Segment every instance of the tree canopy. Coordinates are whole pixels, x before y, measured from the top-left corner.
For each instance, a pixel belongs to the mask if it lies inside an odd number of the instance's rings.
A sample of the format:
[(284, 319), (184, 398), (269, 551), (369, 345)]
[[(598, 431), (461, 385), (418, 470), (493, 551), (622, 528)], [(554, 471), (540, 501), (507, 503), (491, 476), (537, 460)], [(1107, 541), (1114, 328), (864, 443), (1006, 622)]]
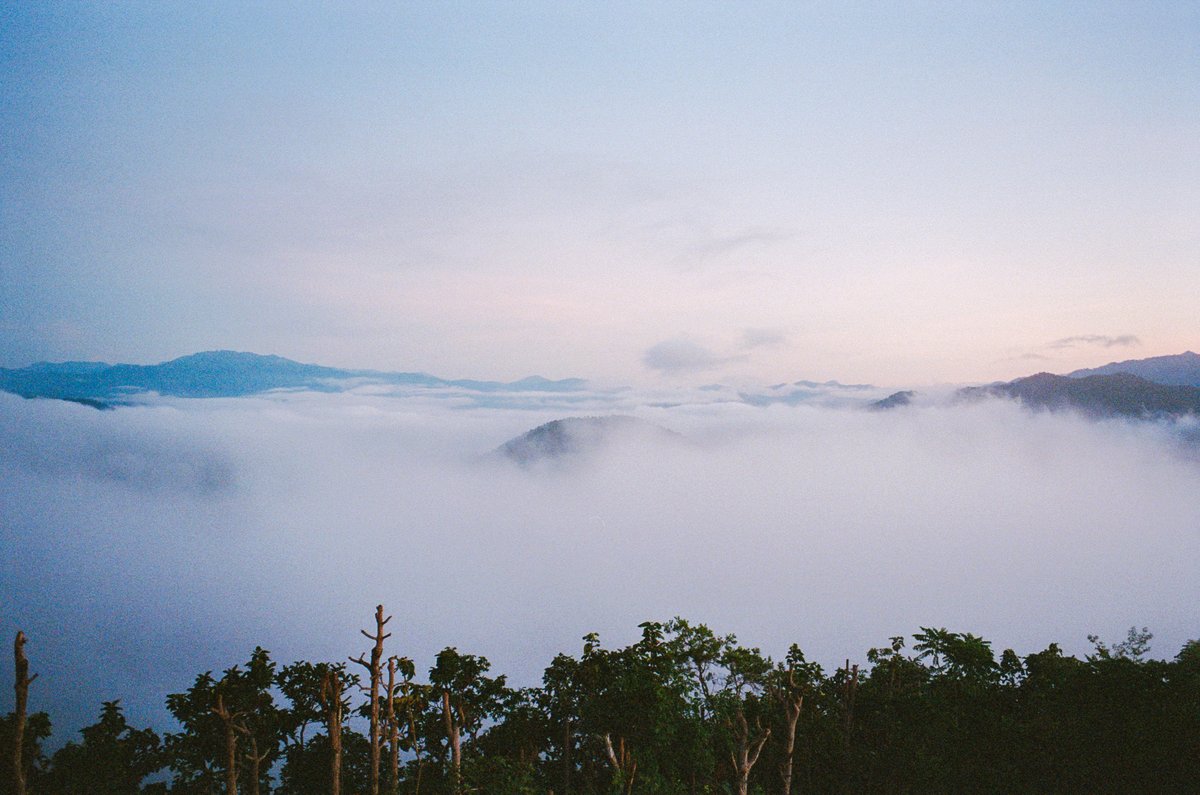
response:
[(678, 618), (643, 623), (638, 641), (610, 648), (593, 632), (575, 653), (562, 652), (549, 661), (539, 686), (517, 688), (492, 671), (488, 658), (447, 647), (430, 662), (424, 682), (409, 657), (383, 657), (382, 622), (378, 626), (368, 682), (349, 672), (344, 662), (294, 662), (280, 667), (262, 647), (219, 675), (202, 671), (187, 689), (165, 697), (178, 726), (164, 736), (129, 725), (118, 700), (102, 704), (98, 720), (50, 756), (43, 752), (51, 724), (45, 712), (27, 716), (20, 749), (15, 747), (16, 712), (0, 719), (2, 747), (0, 793), (15, 792), (13, 760), (18, 759), (31, 793), (297, 793), (493, 793), (686, 793), (1120, 791), (1195, 791), (1200, 756), (1200, 641), (1189, 641), (1171, 661), (1150, 659), (1151, 632), (1132, 627), (1126, 639), (1111, 646), (1091, 636), (1094, 652), (1079, 660), (1054, 645), (1023, 657), (970, 633), (927, 627), (868, 651), (862, 668), (847, 661), (828, 673), (794, 644), (780, 661), (703, 625)]

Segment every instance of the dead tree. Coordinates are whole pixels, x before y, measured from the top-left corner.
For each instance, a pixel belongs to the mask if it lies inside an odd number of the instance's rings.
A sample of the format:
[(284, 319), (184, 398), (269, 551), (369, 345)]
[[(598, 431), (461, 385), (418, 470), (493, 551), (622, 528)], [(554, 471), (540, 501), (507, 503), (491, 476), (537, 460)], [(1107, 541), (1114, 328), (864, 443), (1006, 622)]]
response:
[(14, 681), (15, 699), (14, 715), (15, 719), (12, 754), (13, 786), (14, 795), (25, 795), (26, 789), (24, 758), (24, 736), (27, 714), (28, 686), (37, 678), (37, 674), (29, 676), (29, 664), (24, 652), (24, 646), (27, 640), (23, 632), (17, 631), (14, 643), (14, 655), (15, 677)]
[(369, 663), (365, 660), (363, 655), (350, 659), (366, 668), (370, 675), (370, 791), (371, 795), (379, 795), (379, 781), (381, 746), (381, 740), (379, 728), (380, 710), (379, 694), (382, 676), (381, 662), (383, 655), (384, 640), (392, 635), (384, 632), (384, 626), (392, 617), (383, 618), (383, 605), (378, 605), (375, 613), (376, 631), (373, 635), (364, 630), (360, 630), (365, 637), (374, 641)]
[(343, 685), (339, 670), (330, 664), (323, 673), (320, 695), (320, 701), (324, 710), (324, 717), (331, 749), (330, 774), (330, 795), (341, 795), (342, 743), (341, 733), (343, 721), (344, 703), (342, 699)]

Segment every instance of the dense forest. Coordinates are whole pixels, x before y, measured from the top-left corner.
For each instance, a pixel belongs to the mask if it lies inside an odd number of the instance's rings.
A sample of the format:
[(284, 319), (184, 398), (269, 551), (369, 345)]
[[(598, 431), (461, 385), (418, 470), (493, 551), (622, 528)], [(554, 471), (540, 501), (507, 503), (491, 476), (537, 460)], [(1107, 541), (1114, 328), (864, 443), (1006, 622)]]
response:
[(19, 632), (14, 647), (16, 705), (0, 725), (3, 792), (74, 795), (107, 793), (302, 794), (579, 793), (1020, 792), (1200, 792), (1200, 641), (1189, 641), (1171, 661), (1148, 659), (1150, 632), (1131, 629), (1126, 640), (1110, 646), (1092, 636), (1094, 651), (1083, 659), (1064, 655), (1056, 644), (1023, 658), (973, 634), (923, 627), (909, 646), (901, 635), (867, 652), (864, 667), (847, 663), (827, 673), (793, 644), (781, 661), (683, 619), (641, 624), (641, 640), (623, 648), (606, 648), (595, 634), (586, 635), (577, 655), (559, 654), (546, 667), (540, 687), (514, 688), (483, 657), (444, 648), (423, 677), (412, 659), (387, 653), (388, 619), (379, 606), (364, 654), (336, 662), (278, 664), (264, 648), (219, 675), (201, 673), (186, 691), (165, 697), (177, 730), (164, 735), (129, 725), (118, 701), (103, 703), (97, 722), (51, 755), (43, 750), (52, 730), (48, 714), (28, 711), (40, 687), (67, 687), (70, 683), (36, 682)]

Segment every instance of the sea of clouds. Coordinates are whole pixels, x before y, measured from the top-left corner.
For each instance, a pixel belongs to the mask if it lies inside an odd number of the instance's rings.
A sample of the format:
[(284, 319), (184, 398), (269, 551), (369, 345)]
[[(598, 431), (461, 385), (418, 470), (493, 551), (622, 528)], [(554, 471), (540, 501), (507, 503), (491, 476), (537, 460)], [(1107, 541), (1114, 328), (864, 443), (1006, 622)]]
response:
[[(67, 402), (0, 396), (0, 626), (6, 638), (22, 628), (35, 673), (30, 709), (48, 709), (63, 733), (95, 719), (101, 700), (121, 698), (134, 723), (169, 727), (163, 697), (186, 688), (197, 673), (239, 664), (260, 644), (278, 660), (343, 660), (367, 649), (361, 634), (379, 602), (393, 615), (388, 652), (412, 656), (423, 670), (443, 645), (486, 656), (516, 684), (535, 684), (555, 652), (579, 653), (581, 635), (595, 630), (611, 646), (636, 640), (639, 621), (682, 615), (779, 656), (793, 641), (828, 668), (925, 625), (974, 632), (1025, 655), (1058, 641), (1070, 654), (1088, 652), (1087, 633), (1118, 641), (1134, 623), (1154, 631), (1153, 655), (1171, 658), (1188, 638), (1199, 637), (1200, 467), (1191, 423), (1093, 422), (1071, 414), (1029, 413), (1011, 402), (933, 403), (886, 412), (868, 412), (831, 401), (758, 407), (703, 391), (670, 397), (632, 393), (576, 395), (569, 409), (548, 398), (491, 406), (455, 395), (394, 397), (363, 391), (341, 394), (284, 393), (241, 399), (167, 400), (103, 412)], [(620, 411), (680, 434), (624, 433), (572, 460), (521, 467), (490, 453), (504, 441), (550, 419)], [(11, 668), (3, 665), (0, 684), (11, 692)]]

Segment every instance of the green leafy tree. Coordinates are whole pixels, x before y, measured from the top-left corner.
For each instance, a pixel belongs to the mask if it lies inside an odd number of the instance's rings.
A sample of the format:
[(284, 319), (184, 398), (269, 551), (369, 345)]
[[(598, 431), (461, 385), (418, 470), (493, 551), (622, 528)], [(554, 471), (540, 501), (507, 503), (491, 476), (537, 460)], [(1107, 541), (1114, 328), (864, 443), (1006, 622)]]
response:
[(581, 696), (579, 678), (579, 662), (571, 656), (559, 653), (543, 673), (542, 686), (537, 695), (538, 702), (546, 723), (547, 747), (550, 757), (556, 759), (557, 775), (549, 778), (557, 783), (557, 791), (570, 795), (575, 781), (577, 765), (577, 734), (580, 723)]
[(918, 660), (929, 660), (933, 671), (940, 674), (944, 672), (944, 659), (946, 651), (956, 639), (956, 635), (945, 628), (937, 628), (921, 627), (921, 632), (914, 634), (915, 643), (913, 648), (920, 653), (916, 656)]
[(106, 795), (134, 795), (142, 791), (142, 781), (163, 766), (161, 741), (152, 729), (135, 729), (128, 724), (118, 701), (103, 702), (98, 722), (81, 730), (82, 742), (70, 742), (53, 755), (44, 790), (62, 795), (92, 795), (97, 792)]
[[(1136, 629), (1113, 647), (1092, 638), (1096, 650), (1081, 661), (1054, 646), (1022, 658), (1010, 649), (997, 656), (980, 636), (922, 627), (911, 657), (901, 636), (867, 652), (868, 669), (847, 663), (827, 676), (794, 645), (779, 664), (728, 636), (679, 618), (641, 624), (641, 639), (624, 647), (605, 649), (595, 634), (586, 635), (580, 656), (557, 655), (545, 670), (540, 688), (510, 689), (482, 658), (447, 648), (437, 655), (427, 683), (417, 682), (413, 660), (391, 657), (375, 710), (376, 742), (345, 724), (357, 680), (340, 665), (297, 662), (278, 670), (262, 648), (218, 678), (202, 673), (187, 691), (167, 697), (180, 729), (167, 737), (161, 758), (155, 733), (130, 727), (117, 702), (104, 703), (98, 721), (47, 761), (41, 751), (50, 723), (42, 712), (28, 717), (24, 743), (15, 743), (16, 713), (0, 720), (0, 741), (21, 753), (30, 793), (167, 795), (166, 783), (143, 784), (161, 762), (172, 772), (171, 793), (252, 795), (276, 781), (281, 794), (368, 793), (384, 742), (395, 764), (388, 788), (410, 795), (557, 793), (561, 795), (703, 795), (782, 792), (1194, 792), (1196, 748), (1200, 748), (1200, 641), (1189, 641), (1172, 660), (1149, 659), (1150, 632)], [(7, 757), (0, 795), (16, 792), (11, 756)]]
[(441, 707), (449, 766), (449, 777), (454, 793), (464, 791), (463, 764), (464, 735), (474, 744), (486, 720), (500, 713), (505, 693), (505, 676), (489, 677), (490, 663), (485, 657), (459, 653), (456, 648), (448, 647), (439, 652), (429, 674), (432, 695)]
[(1097, 635), (1088, 635), (1088, 640), (1095, 646), (1095, 654), (1088, 658), (1092, 660), (1125, 659), (1141, 661), (1149, 651), (1153, 635), (1145, 626), (1139, 630), (1135, 626), (1131, 626), (1128, 631), (1126, 640), (1114, 645), (1111, 649), (1099, 639)]
[(168, 735), (166, 742), (167, 761), (174, 773), (173, 789), (182, 792), (206, 792), (216, 787), (218, 773), (227, 795), (237, 795), (239, 773), (243, 771), (244, 792), (254, 795), (269, 784), (269, 770), (279, 754), (288, 729), (288, 719), (275, 705), (271, 689), (275, 681), (275, 666), (265, 649), (256, 648), (245, 668), (235, 666), (225, 671), (218, 681), (209, 672), (199, 675), (188, 691), (168, 696), (167, 706), (184, 731)]
[(320, 724), (323, 718), (323, 712), (320, 699), (321, 685), (327, 665), (315, 664), (305, 661), (298, 661), (285, 666), (278, 671), (275, 684), (290, 705), (284, 711), (283, 729), (287, 737), (288, 746), (306, 744), (308, 728), (315, 724)]
[(822, 672), (820, 665), (806, 660), (805, 655), (798, 645), (792, 643), (784, 660), (768, 676), (766, 687), (773, 701), (782, 709), (784, 715), (782, 752), (779, 767), (783, 795), (791, 795), (793, 782), (797, 727), (806, 700), (812, 697), (821, 678)]
[[(289, 706), (279, 711), (279, 725), (284, 738), (282, 750), (281, 791), (291, 793), (320, 792), (341, 792), (344, 778), (350, 792), (361, 792), (357, 783), (359, 742), (345, 725), (351, 703), (347, 694), (358, 687), (359, 677), (349, 673), (342, 663), (313, 663), (301, 661), (284, 667), (276, 674), (275, 683), (287, 700)], [(315, 726), (325, 732), (313, 734), (309, 731)], [(362, 771), (366, 771), (370, 765), (369, 754)]]
[(721, 652), (720, 663), (725, 671), (721, 690), (715, 695), (714, 700), (727, 732), (735, 789), (739, 795), (748, 795), (751, 774), (771, 733), (768, 715), (770, 703), (765, 697), (773, 669), (772, 661), (756, 648), (738, 647), (731, 637)]
[[(310, 795), (330, 792), (330, 765), (334, 752), (328, 736), (322, 732), (309, 736), (303, 745), (291, 744), (285, 750), (276, 795)], [(347, 727), (341, 730), (341, 762), (339, 782), (342, 791), (350, 793), (366, 793), (369, 787), (371, 759), (369, 738)]]
[(989, 641), (969, 633), (949, 633), (942, 650), (945, 673), (950, 677), (978, 682), (990, 681), (999, 671)]
[(503, 795), (544, 791), (538, 784), (543, 780), (542, 754), (548, 745), (548, 721), (539, 704), (537, 691), (533, 689), (506, 689), (500, 699), (499, 708), (486, 732), (482, 733), (474, 743), (474, 753), (467, 761), (466, 779), (479, 784), (490, 793)]

